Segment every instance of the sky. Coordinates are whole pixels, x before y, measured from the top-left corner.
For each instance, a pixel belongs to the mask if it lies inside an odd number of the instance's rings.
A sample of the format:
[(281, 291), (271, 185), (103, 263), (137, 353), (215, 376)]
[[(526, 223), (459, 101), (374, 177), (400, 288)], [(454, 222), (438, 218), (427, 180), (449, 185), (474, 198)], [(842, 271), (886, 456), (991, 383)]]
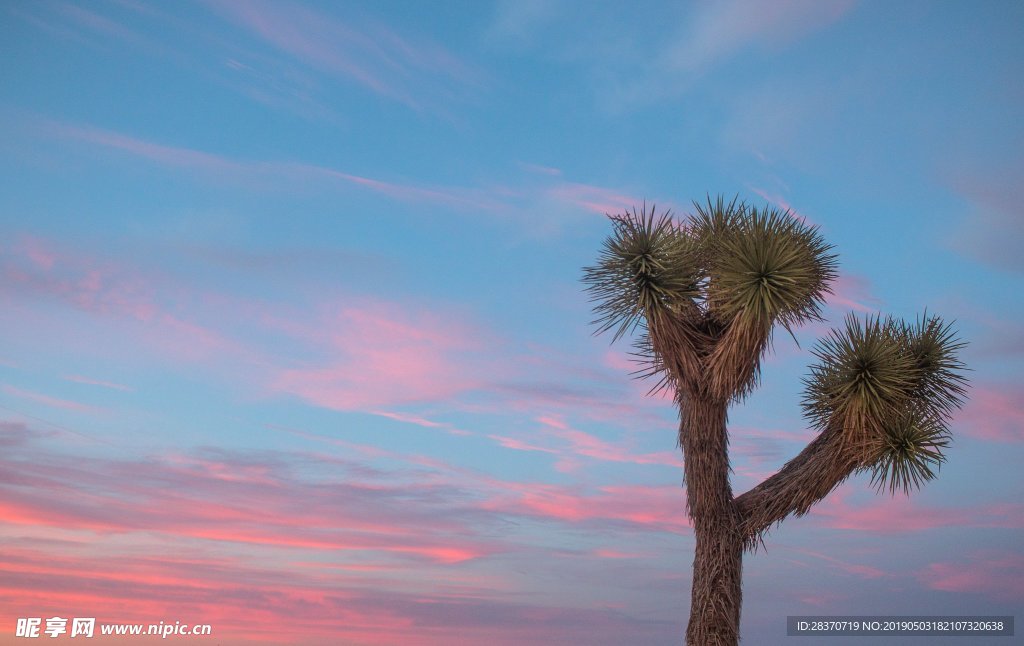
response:
[[(1017, 2), (735, 1), (708, 3), (515, 1), (363, 2), (3, 0), (0, 17), (0, 644), (14, 643), (17, 618), (95, 617), (99, 623), (210, 624), (213, 636), (172, 640), (222, 644), (679, 644), (688, 618), (693, 539), (686, 516), (676, 410), (631, 375), (630, 343), (598, 335), (580, 278), (611, 229), (606, 215), (654, 204), (684, 220), (697, 202), (720, 195), (785, 209), (817, 226), (839, 256), (839, 274), (820, 323), (777, 335), (757, 392), (730, 410), (733, 489), (740, 494), (776, 471), (814, 436), (799, 407), (814, 343), (849, 312), (914, 318), (928, 311), (955, 322), (971, 372), (969, 401), (951, 423), (954, 439), (938, 478), (910, 496), (874, 493), (866, 474), (850, 478), (803, 518), (788, 518), (744, 564), (743, 636), (748, 643), (784, 645), (787, 615), (1014, 615), (1024, 602), (1024, 298), (1024, 183), (1024, 4)], [(95, 643), (157, 643), (158, 639), (97, 639)]]

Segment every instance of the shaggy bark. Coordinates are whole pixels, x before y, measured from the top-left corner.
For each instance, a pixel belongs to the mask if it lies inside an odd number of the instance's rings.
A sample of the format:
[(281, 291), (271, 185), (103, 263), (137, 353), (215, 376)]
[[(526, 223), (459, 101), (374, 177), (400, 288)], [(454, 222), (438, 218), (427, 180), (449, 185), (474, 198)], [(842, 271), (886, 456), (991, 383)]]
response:
[(692, 521), (696, 544), (693, 571), (691, 613), (686, 635), (687, 644), (693, 646), (732, 646), (738, 643), (741, 600), (741, 578), (743, 543), (738, 514), (731, 490), (727, 449), (727, 402), (689, 396), (681, 402), (680, 442), (684, 453), (684, 466), (688, 512)]
[(748, 548), (756, 547), (765, 531), (791, 514), (798, 516), (805, 514), (813, 505), (824, 498), (837, 486), (864, 464), (863, 457), (865, 453), (861, 447), (852, 446), (847, 435), (841, 425), (833, 424), (811, 442), (779, 471), (736, 499), (735, 504), (740, 520), (739, 529)]

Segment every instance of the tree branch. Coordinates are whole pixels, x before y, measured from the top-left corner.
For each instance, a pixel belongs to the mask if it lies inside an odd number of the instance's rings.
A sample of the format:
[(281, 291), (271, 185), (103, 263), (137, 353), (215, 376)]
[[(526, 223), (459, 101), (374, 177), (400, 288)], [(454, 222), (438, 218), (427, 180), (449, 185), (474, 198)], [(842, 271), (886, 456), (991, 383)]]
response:
[(689, 392), (697, 392), (701, 387), (701, 380), (705, 371), (703, 357), (706, 347), (711, 343), (711, 338), (700, 330), (696, 320), (700, 314), (695, 306), (688, 310), (676, 314), (665, 311), (648, 313), (648, 333), (654, 352), (654, 372), (664, 370), (672, 382)]
[(753, 318), (748, 318), (741, 315), (732, 320), (718, 339), (706, 363), (706, 372), (703, 376), (713, 397), (723, 400), (744, 396), (750, 392), (758, 380), (761, 358), (769, 341), (771, 327)]
[(816, 503), (825, 497), (854, 472), (864, 466), (864, 453), (851, 446), (849, 435), (845, 433), (842, 424), (830, 424), (828, 428), (806, 446), (802, 452), (785, 464), (782, 469), (755, 487), (734, 499), (740, 516), (740, 529), (748, 549), (755, 548), (764, 532), (790, 515), (802, 516)]

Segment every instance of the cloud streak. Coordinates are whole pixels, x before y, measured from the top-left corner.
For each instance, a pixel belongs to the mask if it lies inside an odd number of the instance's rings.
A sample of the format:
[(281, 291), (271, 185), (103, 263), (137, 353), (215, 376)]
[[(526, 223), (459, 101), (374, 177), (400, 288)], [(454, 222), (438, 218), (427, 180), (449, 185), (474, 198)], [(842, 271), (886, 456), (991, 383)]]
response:
[(1024, 505), (1017, 503), (988, 503), (969, 506), (926, 506), (905, 497), (878, 497), (862, 505), (852, 505), (846, 501), (846, 491), (841, 489), (829, 497), (827, 502), (812, 508), (809, 514), (817, 523), (828, 528), (888, 535), (919, 532), (948, 527), (1003, 528), (1017, 529), (1024, 528)]
[(458, 58), (439, 44), (422, 39), (413, 40), (384, 25), (365, 20), (359, 23), (343, 22), (305, 6), (284, 7), (271, 2), (241, 2), (222, 0), (208, 4), (235, 25), (248, 31), (275, 49), (316, 70), (351, 81), (376, 94), (420, 110), (427, 104), (433, 109), (439, 108), (438, 99), (450, 100), (469, 95), (481, 85), (484, 75), (472, 65)]
[(966, 434), (984, 440), (1003, 443), (1024, 443), (1024, 408), (1020, 402), (1024, 402), (1024, 388), (1017, 386), (980, 384), (971, 388), (968, 401), (964, 409), (956, 415), (956, 420)]
[[(484, 345), (482, 334), (455, 320), (430, 312), (411, 312), (383, 303), (368, 303), (361, 306), (345, 305), (323, 322), (322, 329), (333, 330), (325, 340), (331, 356), (328, 364), (283, 370), (273, 382), (272, 388), (280, 392), (294, 394), (316, 405), (337, 410), (368, 410), (380, 415), (379, 408), (419, 402), (444, 400), (481, 386), (480, 377), (468, 374), (464, 367), (472, 364), (471, 354)], [(383, 413), (385, 417), (400, 418), (397, 413)], [(413, 422), (426, 425), (421, 417)], [(414, 421), (406, 415), (404, 421)]]
[(403, 202), (423, 202), (448, 206), (457, 208), (501, 212), (507, 211), (510, 207), (490, 197), (482, 190), (458, 187), (438, 187), (404, 184), (342, 171), (334, 168), (312, 164), (288, 161), (257, 161), (240, 159), (196, 149), (159, 143), (121, 133), (94, 127), (69, 124), (40, 118), (33, 120), (40, 131), (54, 138), (81, 142), (91, 146), (118, 152), (165, 166), (193, 173), (203, 181), (229, 181), (264, 190), (270, 187), (286, 190), (306, 190), (311, 182), (322, 187), (342, 186), (359, 188)]
[(1021, 205), (1024, 201), (1024, 193), (1019, 180), (1021, 168), (1019, 163), (983, 175), (961, 171), (948, 180), (950, 186), (966, 200), (968, 209), (967, 216), (947, 243), (955, 250), (973, 259), (1000, 270), (1015, 272), (1024, 272), (1024, 259), (1018, 251), (1024, 246), (1024, 215)]
[(916, 576), (920, 582), (931, 589), (960, 594), (979, 594), (995, 601), (1018, 605), (1024, 598), (1024, 557), (1018, 553), (999, 551), (979, 551), (975, 550), (962, 559), (950, 561), (933, 562), (917, 572)]
[(672, 68), (693, 72), (702, 72), (752, 46), (774, 49), (794, 42), (843, 18), (856, 3), (852, 0), (822, 3), (811, 0), (780, 0), (773, 2), (752, 2), (748, 0), (728, 0), (711, 4), (699, 5), (687, 31), (665, 54), (666, 61)]
[(306, 452), (243, 452), (209, 449), (144, 457), (97, 457), (63, 454), (20, 424), (0, 423), (2, 490), (0, 536), (13, 537), (0, 564), (0, 605), (26, 616), (63, 603), (90, 614), (117, 604), (120, 614), (107, 620), (146, 622), (173, 610), (192, 620), (213, 623), (227, 639), (281, 638), (285, 625), (307, 637), (412, 639), (423, 644), (449, 642), (453, 631), (463, 636), (498, 630), (513, 644), (525, 639), (591, 634), (598, 616), (616, 636), (609, 644), (652, 629), (658, 635), (674, 626), (646, 618), (641, 629), (628, 614), (557, 603), (529, 605), (496, 565), (505, 558), (553, 558), (550, 549), (535, 545), (536, 535), (514, 529), (524, 521), (552, 523), (569, 528), (583, 524), (602, 528), (602, 548), (576, 551), (575, 559), (621, 560), (644, 557), (616, 540), (641, 533), (686, 532), (681, 491), (675, 487), (618, 486), (589, 491), (558, 485), (502, 481), (413, 455), (386, 455), (374, 448), (364, 459), (400, 460), (384, 472), (352, 457), (351, 445), (342, 457)]
[(7, 384), (0, 383), (0, 390), (6, 394), (11, 396), (41, 404), (48, 407), (81, 413), (96, 414), (104, 412), (102, 408), (71, 400), (59, 398), (30, 390), (20, 388)]

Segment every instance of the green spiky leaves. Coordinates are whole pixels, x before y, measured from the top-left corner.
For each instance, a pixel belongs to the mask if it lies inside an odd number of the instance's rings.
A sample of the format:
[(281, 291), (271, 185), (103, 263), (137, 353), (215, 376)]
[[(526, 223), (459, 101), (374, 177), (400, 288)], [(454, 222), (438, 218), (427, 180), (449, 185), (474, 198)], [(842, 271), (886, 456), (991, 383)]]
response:
[(650, 211), (643, 210), (611, 217), (614, 229), (612, 235), (606, 240), (597, 265), (584, 270), (584, 280), (593, 299), (600, 333), (615, 328), (615, 340), (659, 313), (679, 308), (699, 295), (697, 284), (700, 274), (695, 241), (672, 221), (668, 212), (656, 217), (653, 206)]
[(892, 495), (899, 491), (907, 493), (912, 489), (918, 489), (926, 482), (934, 478), (938, 468), (945, 460), (942, 450), (949, 445), (950, 433), (942, 418), (910, 409), (886, 426), (873, 445), (873, 451), (870, 457), (872, 476), (871, 482), (879, 491), (887, 487)]
[(909, 340), (908, 350), (915, 364), (915, 369), (920, 376), (917, 382), (914, 394), (916, 399), (929, 402), (932, 409), (937, 413), (947, 417), (956, 409), (961, 406), (966, 395), (965, 387), (966, 381), (962, 375), (965, 366), (958, 358), (958, 352), (966, 345), (956, 339), (951, 324), (945, 323), (938, 317), (925, 314), (913, 324), (906, 327), (906, 334)]
[(862, 323), (853, 315), (847, 315), (843, 331), (833, 330), (828, 337), (821, 340), (812, 352), (820, 362), (811, 368), (811, 378), (805, 380), (807, 391), (803, 404), (805, 414), (818, 428), (824, 428), (830, 420), (838, 418), (880, 420), (890, 411), (900, 408), (915, 385), (913, 357), (908, 352), (896, 321), (890, 318), (868, 317)]
[(774, 324), (779, 322), (791, 332), (791, 326), (819, 316), (819, 309), (835, 273), (835, 258), (816, 230), (786, 212), (770, 208), (760, 210), (735, 200), (727, 204), (721, 197), (714, 204), (709, 198), (705, 206), (695, 203), (696, 214), (678, 223), (666, 213), (656, 216), (653, 208), (611, 217), (614, 233), (606, 240), (597, 265), (585, 269), (584, 280), (596, 305), (598, 333), (614, 329), (614, 340), (640, 326), (644, 334), (637, 340), (637, 357), (648, 366), (638, 376), (662, 375), (661, 385), (683, 385), (721, 399), (742, 398), (756, 386), (761, 355), (769, 345)]
[(805, 381), (806, 389), (803, 405), (805, 416), (822, 431), (832, 425), (842, 426), (851, 450), (859, 451), (862, 467), (872, 469), (873, 482), (879, 487), (908, 492), (934, 477), (934, 471), (945, 459), (941, 451), (949, 442), (948, 420), (953, 411), (961, 406), (965, 392), (964, 366), (956, 356), (963, 345), (955, 339), (950, 326), (937, 317), (924, 317), (912, 325), (893, 319), (868, 316), (862, 321), (850, 314), (842, 331), (834, 331), (819, 343), (814, 352), (819, 361)]
[(835, 276), (835, 257), (814, 227), (808, 226), (788, 213), (771, 208), (760, 210), (734, 200), (727, 205), (721, 197), (716, 203), (696, 204), (696, 215), (682, 224), (674, 224), (667, 212), (656, 217), (654, 209), (611, 216), (614, 232), (605, 242), (598, 265), (585, 269), (584, 280), (595, 302), (600, 332), (615, 328), (615, 339), (639, 325), (651, 313), (694, 305), (724, 325), (741, 318), (745, 327), (762, 329), (767, 333), (776, 321), (787, 327), (818, 317), (823, 298)]
[(792, 326), (818, 317), (823, 298), (835, 276), (836, 257), (814, 227), (808, 226), (788, 213), (770, 207), (762, 210), (733, 202), (727, 205), (720, 198), (716, 204), (696, 205), (697, 211), (692, 229), (707, 250), (708, 295), (707, 308), (719, 321), (727, 322), (741, 317), (746, 324), (769, 328), (777, 321), (790, 331)]

